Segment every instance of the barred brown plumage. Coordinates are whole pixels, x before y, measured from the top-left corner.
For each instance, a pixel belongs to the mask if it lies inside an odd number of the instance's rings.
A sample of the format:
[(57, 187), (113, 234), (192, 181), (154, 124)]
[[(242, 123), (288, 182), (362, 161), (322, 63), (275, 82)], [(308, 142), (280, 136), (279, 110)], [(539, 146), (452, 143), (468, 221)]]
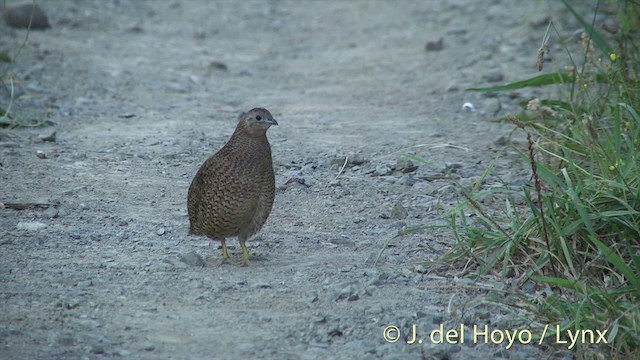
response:
[(279, 125), (267, 109), (254, 108), (243, 115), (230, 139), (220, 150), (205, 161), (196, 174), (189, 188), (187, 201), (190, 224), (189, 234), (206, 236), (213, 240), (222, 241), (223, 262), (229, 258), (225, 241), (227, 237), (238, 237), (243, 251), (244, 265), (249, 265), (249, 257), (245, 242), (251, 236), (261, 229), (271, 211), (275, 194), (275, 182), (270, 145), (265, 134), (271, 125)]

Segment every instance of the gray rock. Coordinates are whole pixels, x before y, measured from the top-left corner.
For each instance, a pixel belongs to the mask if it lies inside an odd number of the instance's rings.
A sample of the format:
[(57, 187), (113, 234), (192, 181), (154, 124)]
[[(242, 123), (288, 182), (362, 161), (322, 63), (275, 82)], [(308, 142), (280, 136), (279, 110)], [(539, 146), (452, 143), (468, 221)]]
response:
[(105, 352), (105, 348), (104, 345), (100, 344), (94, 344), (93, 346), (92, 344), (90, 351), (94, 354), (102, 354)]
[(162, 227), (160, 228), (156, 231), (156, 233), (159, 237), (160, 236), (164, 235), (166, 233), (166, 229), (163, 227)]
[(508, 137), (504, 136), (499, 136), (494, 142), (495, 145), (498, 146), (504, 146), (508, 145), (510, 141)]
[(431, 40), (426, 42), (425, 49), (427, 51), (439, 51), (443, 49), (444, 47), (444, 37), (443, 39), (442, 37), (437, 40)]
[(394, 166), (395, 170), (404, 173), (408, 173), (417, 170), (418, 166), (415, 166), (413, 162), (409, 159), (405, 157), (399, 157), (396, 161)]
[(356, 286), (353, 284), (349, 284), (336, 293), (333, 300), (337, 301), (341, 300), (346, 299), (349, 301), (353, 301), (358, 299)]
[(184, 254), (180, 254), (179, 257), (180, 260), (190, 266), (197, 267), (202, 267), (206, 264), (205, 263), (202, 257), (198, 254), (193, 251)]
[(38, 139), (45, 142), (55, 142), (56, 140), (56, 130), (48, 130), (50, 131), (46, 131), (38, 135)]
[(363, 155), (356, 153), (349, 155), (348, 165), (352, 167), (354, 166), (358, 166), (362, 165), (367, 162)]
[(92, 280), (82, 280), (84, 281), (79, 281), (76, 285), (76, 287), (81, 288), (86, 288), (92, 286), (93, 284)]
[(399, 200), (393, 207), (390, 214), (390, 218), (395, 219), (406, 219), (408, 215), (408, 212), (404, 207), (400, 201)]
[(462, 168), (462, 164), (460, 163), (445, 163), (445, 169), (451, 172), (458, 172), (456, 171)]
[(428, 272), (428, 270), (422, 265), (416, 265), (414, 269), (415, 271), (416, 272), (420, 274), (424, 274)]
[(482, 79), (488, 82), (498, 82), (503, 81), (504, 77), (503, 73), (499, 70), (493, 70), (482, 76)]
[(57, 339), (58, 344), (62, 345), (63, 346), (72, 346), (76, 343), (76, 339), (73, 335), (68, 333), (63, 333), (65, 334), (60, 334)]
[(151, 343), (145, 343), (144, 345), (143, 343), (142, 349), (145, 351), (154, 351), (155, 349), (155, 345)]
[(49, 208), (48, 208), (42, 212), (41, 217), (45, 218), (49, 218), (49, 219), (58, 217), (59, 213), (58, 209), (57, 208), (53, 206), (49, 206)]
[(499, 99), (497, 98), (488, 98), (483, 101), (483, 107), (485, 111), (489, 114), (494, 115), (498, 113), (501, 109), (501, 103)]
[(47, 16), (38, 4), (34, 4), (30, 3), (19, 4), (11, 6), (7, 6), (6, 8), (4, 17), (7, 24), (12, 27), (19, 28), (41, 29), (45, 29), (50, 27)]
[(392, 169), (388, 166), (385, 164), (379, 164), (375, 169), (373, 173), (371, 174), (374, 176), (386, 176), (391, 174), (392, 173)]
[(43, 229), (47, 227), (47, 225), (43, 223), (35, 221), (28, 221), (24, 222), (20, 222), (16, 225), (16, 229), (20, 230), (33, 231), (38, 231)]
[(257, 282), (252, 285), (253, 288), (262, 288), (264, 289), (273, 287), (269, 284), (270, 283), (265, 282)]
[(41, 150), (37, 150), (36, 152), (36, 156), (41, 159), (45, 159), (47, 158), (47, 154), (43, 151)]

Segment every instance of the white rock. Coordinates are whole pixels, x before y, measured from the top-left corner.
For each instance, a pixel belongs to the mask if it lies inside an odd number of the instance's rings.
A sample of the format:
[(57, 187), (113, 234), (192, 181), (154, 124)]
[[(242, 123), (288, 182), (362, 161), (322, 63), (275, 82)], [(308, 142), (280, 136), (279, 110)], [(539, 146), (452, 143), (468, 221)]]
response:
[(16, 225), (16, 229), (21, 230), (33, 231), (37, 231), (45, 228), (47, 225), (43, 223), (35, 221), (29, 221), (27, 222), (20, 222)]

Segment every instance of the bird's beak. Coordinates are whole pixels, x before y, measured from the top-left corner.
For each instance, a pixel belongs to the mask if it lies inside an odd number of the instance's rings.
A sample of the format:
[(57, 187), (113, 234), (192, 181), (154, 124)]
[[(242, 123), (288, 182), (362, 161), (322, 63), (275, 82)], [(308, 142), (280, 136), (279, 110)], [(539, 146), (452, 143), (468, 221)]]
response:
[(274, 118), (270, 118), (269, 120), (268, 118), (268, 124), (272, 125), (276, 125), (277, 127), (278, 123)]

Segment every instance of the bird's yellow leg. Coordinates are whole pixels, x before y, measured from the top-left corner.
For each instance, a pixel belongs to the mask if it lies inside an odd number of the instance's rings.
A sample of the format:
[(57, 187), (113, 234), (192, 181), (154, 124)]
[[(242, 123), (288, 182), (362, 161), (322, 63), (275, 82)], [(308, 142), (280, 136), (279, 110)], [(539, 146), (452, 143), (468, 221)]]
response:
[(245, 239), (241, 237), (239, 240), (242, 248), (244, 262), (243, 266), (248, 266), (250, 265), (249, 256), (247, 248), (245, 244)]
[(229, 257), (226, 244), (226, 240), (223, 238), (222, 240), (221, 238), (222, 250), (223, 254), (223, 258), (222, 263), (226, 263), (229, 258)]

